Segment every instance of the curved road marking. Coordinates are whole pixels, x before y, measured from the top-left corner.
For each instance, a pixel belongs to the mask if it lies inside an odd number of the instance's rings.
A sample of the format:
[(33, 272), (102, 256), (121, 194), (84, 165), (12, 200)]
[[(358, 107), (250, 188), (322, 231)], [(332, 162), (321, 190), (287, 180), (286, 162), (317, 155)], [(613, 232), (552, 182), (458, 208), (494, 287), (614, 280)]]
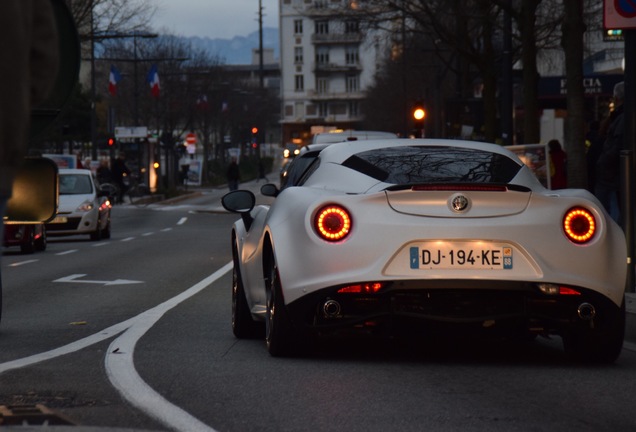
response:
[(111, 383), (127, 401), (151, 417), (173, 429), (180, 431), (189, 431), (193, 430), (215, 432), (214, 430), (180, 408), (170, 403), (144, 382), (138, 374), (134, 366), (133, 354), (136, 343), (165, 313), (210, 285), (231, 270), (233, 263), (229, 262), (217, 271), (178, 295), (153, 308), (125, 321), (112, 326), (100, 332), (53, 350), (0, 364), (0, 374), (10, 370), (27, 366), (74, 352), (117, 335), (123, 333), (111, 343), (105, 358), (106, 371)]

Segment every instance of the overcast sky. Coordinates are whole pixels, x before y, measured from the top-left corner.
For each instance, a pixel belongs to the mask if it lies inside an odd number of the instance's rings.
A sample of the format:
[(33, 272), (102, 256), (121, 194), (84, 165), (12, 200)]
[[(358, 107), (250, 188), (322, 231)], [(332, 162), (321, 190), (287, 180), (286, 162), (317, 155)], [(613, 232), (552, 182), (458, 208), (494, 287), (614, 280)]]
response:
[[(173, 34), (183, 36), (193, 36), (229, 39), (235, 36), (245, 36), (258, 30), (258, 14), (259, 0), (156, 0), (158, 6), (154, 19), (154, 31), (160, 31), (164, 29)], [(260, 0), (263, 8), (263, 26), (278, 28), (278, 0)]]

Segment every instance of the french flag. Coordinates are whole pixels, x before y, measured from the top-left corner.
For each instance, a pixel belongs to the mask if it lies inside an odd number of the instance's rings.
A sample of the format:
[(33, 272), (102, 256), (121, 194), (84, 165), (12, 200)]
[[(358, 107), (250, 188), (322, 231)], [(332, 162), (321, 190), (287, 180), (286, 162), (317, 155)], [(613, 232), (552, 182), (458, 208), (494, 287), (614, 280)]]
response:
[(147, 75), (147, 81), (150, 86), (152, 95), (155, 97), (160, 97), (160, 82), (157, 68), (157, 64), (153, 64)]
[(116, 96), (117, 92), (117, 87), (118, 83), (121, 79), (121, 75), (120, 73), (114, 65), (111, 65), (109, 79), (109, 92), (112, 96)]

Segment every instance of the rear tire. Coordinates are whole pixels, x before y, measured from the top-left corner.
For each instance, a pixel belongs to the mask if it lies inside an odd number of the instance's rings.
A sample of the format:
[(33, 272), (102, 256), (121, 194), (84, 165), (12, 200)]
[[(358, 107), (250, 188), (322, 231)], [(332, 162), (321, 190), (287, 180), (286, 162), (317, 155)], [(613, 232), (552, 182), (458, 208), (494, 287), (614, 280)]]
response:
[(566, 354), (571, 360), (584, 363), (610, 364), (616, 361), (622, 350), (625, 331), (625, 302), (624, 300), (622, 306), (611, 311), (606, 310), (604, 314), (599, 313), (593, 320), (594, 324), (593, 328), (586, 324), (578, 323), (572, 326), (563, 337), (563, 343)]
[(32, 227), (27, 229), (29, 233), (26, 242), (21, 243), (20, 248), (22, 253), (26, 254), (30, 254), (34, 253), (36, 249), (33, 228), (32, 230)]
[(270, 355), (275, 357), (284, 356), (295, 354), (297, 338), (295, 336), (292, 324), (283, 297), (279, 274), (274, 258), (270, 256), (267, 268), (268, 273), (266, 279), (267, 287), (267, 293), (266, 344)]

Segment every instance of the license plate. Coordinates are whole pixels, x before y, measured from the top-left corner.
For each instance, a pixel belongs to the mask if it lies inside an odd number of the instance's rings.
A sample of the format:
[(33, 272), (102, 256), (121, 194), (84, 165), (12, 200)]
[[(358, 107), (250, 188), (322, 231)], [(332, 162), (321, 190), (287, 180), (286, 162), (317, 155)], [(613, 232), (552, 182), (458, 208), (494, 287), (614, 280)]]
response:
[(50, 222), (53, 223), (67, 223), (68, 221), (67, 217), (57, 216)]
[(511, 246), (504, 244), (488, 242), (424, 242), (410, 248), (410, 269), (470, 269), (509, 270), (513, 268), (513, 250)]

